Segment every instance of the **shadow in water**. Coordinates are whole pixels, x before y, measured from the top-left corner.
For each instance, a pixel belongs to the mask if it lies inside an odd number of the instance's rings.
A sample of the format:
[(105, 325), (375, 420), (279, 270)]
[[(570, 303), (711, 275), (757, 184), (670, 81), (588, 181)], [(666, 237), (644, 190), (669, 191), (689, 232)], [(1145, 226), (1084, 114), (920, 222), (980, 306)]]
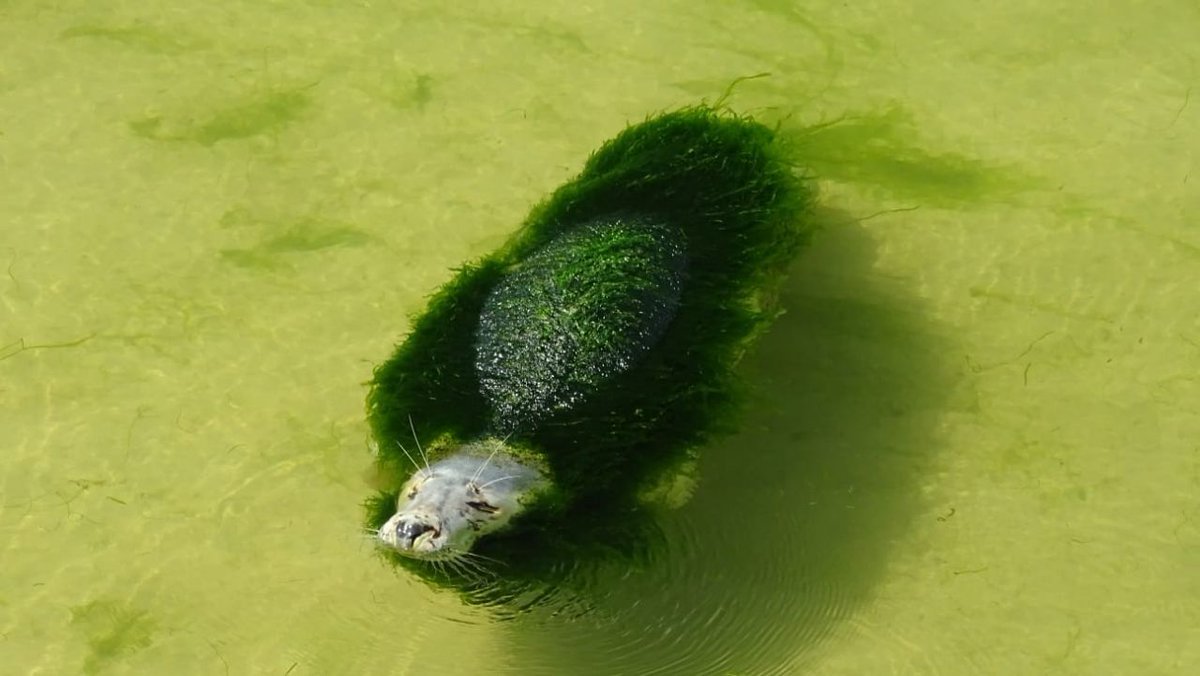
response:
[(752, 674), (791, 673), (816, 657), (812, 649), (868, 601), (887, 567), (891, 544), (902, 537), (921, 507), (920, 486), (926, 480), (929, 461), (939, 448), (937, 420), (957, 393), (957, 382), (945, 359), (949, 347), (904, 281), (873, 275), (874, 247), (868, 231), (842, 213), (824, 211), (822, 231), (797, 263), (780, 299), (786, 312), (747, 356), (741, 370), (752, 387), (751, 402), (741, 420), (741, 431), (701, 452), (699, 487), (686, 507), (658, 515), (661, 539), (639, 560), (615, 559), (596, 570), (587, 584), (587, 613), (564, 615), (556, 604), (540, 605), (504, 626), (510, 633), (513, 669), (526, 674)]

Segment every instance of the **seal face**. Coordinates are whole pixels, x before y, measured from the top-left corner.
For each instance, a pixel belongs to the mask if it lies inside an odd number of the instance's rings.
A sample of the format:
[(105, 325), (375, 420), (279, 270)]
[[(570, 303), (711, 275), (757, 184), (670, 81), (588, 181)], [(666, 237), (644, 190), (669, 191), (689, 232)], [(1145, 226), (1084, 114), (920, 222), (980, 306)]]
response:
[(397, 512), (376, 531), (380, 541), (403, 555), (430, 560), (442, 560), (463, 556), (477, 538), (503, 527), (520, 511), (524, 503), (547, 483), (540, 471), (513, 458), (500, 440), (490, 440), (465, 446), (453, 455), (418, 470), (403, 487), (397, 502)]

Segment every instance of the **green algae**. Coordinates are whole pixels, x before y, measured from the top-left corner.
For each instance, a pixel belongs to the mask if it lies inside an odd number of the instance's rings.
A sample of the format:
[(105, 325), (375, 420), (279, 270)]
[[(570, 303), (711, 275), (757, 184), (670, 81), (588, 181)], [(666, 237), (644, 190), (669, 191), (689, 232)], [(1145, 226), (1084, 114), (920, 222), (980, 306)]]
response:
[(329, 248), (364, 245), (370, 241), (369, 235), (353, 227), (334, 223), (328, 223), (312, 219), (295, 224), (284, 232), (261, 243), (257, 248), (267, 253), (278, 254), (316, 251)]
[(248, 269), (268, 271), (288, 268), (292, 256), (332, 249), (363, 246), (374, 240), (371, 235), (349, 224), (333, 221), (313, 215), (289, 217), (285, 215), (257, 215), (244, 208), (236, 208), (226, 212), (218, 222), (221, 227), (227, 229), (261, 230), (261, 240), (250, 246), (224, 248), (219, 253), (221, 258), (228, 263)]
[(987, 202), (1010, 200), (1022, 192), (1042, 187), (1038, 178), (1008, 166), (993, 166), (976, 159), (953, 152), (937, 153), (918, 146), (912, 116), (897, 105), (887, 109), (860, 115), (846, 116), (830, 122), (786, 132), (787, 141), (813, 171), (827, 179), (874, 186), (900, 199), (913, 200), (927, 206), (960, 207)]
[(157, 55), (174, 55), (193, 50), (194, 46), (176, 37), (168, 32), (144, 25), (114, 26), (92, 25), (77, 25), (64, 30), (59, 36), (64, 39), (92, 39), (106, 41), (129, 48)]
[(299, 120), (312, 104), (311, 86), (267, 92), (251, 96), (238, 103), (211, 112), (196, 119), (171, 120), (159, 115), (154, 115), (129, 122), (129, 127), (135, 135), (154, 141), (188, 141), (209, 147), (221, 141), (238, 140), (279, 132)]
[(392, 82), (383, 95), (386, 101), (394, 108), (398, 110), (403, 110), (414, 108), (419, 111), (423, 111), (433, 99), (433, 77), (427, 74), (416, 74), (410, 82)]
[(553, 411), (566, 409), (600, 387), (624, 365), (635, 363), (661, 336), (676, 312), (685, 261), (680, 233), (656, 224), (619, 219), (589, 224), (567, 233), (534, 255), (499, 283), (483, 308), (477, 333), (476, 371), (493, 410), (492, 430), (499, 435), (534, 426)]
[(83, 671), (87, 674), (99, 673), (112, 664), (150, 646), (158, 624), (145, 612), (114, 601), (102, 600), (71, 608), (72, 624), (82, 629), (87, 637), (89, 652), (83, 664)]

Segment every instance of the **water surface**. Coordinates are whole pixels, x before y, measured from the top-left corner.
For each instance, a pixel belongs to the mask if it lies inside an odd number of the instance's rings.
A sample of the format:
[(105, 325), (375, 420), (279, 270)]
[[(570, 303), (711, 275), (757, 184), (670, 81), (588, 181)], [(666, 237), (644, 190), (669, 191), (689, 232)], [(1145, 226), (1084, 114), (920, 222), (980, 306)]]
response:
[[(0, 1), (0, 483), (0, 662), (16, 673), (331, 674), (540, 674), (1185, 673), (1200, 665), (1200, 206), (1196, 193), (1200, 10), (1185, 0), (1110, 4), (1083, 12), (1070, 2), (914, 3), (538, 3), (536, 8), (475, 3), (428, 11), (367, 2), (52, 2)], [(594, 570), (585, 604), (546, 604), (516, 617), (467, 605), (388, 567), (359, 532), (361, 500), (371, 491), (362, 386), (451, 268), (492, 249), (603, 140), (650, 113), (716, 97), (736, 78), (766, 72), (737, 88), (731, 106), (782, 125), (821, 182), (821, 231), (784, 288), (785, 315), (744, 362), (753, 400), (740, 432), (704, 450), (692, 501), (656, 517), (662, 543), (638, 563)]]

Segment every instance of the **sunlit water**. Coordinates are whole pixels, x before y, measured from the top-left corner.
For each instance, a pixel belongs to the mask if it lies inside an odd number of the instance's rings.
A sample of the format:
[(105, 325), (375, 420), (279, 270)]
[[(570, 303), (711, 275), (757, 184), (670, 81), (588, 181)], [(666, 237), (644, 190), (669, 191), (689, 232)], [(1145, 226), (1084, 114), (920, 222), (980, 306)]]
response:
[[(0, 3), (0, 530), (0, 662), (7, 673), (402, 674), (1190, 673), (1200, 665), (1200, 251), (1196, 181), (1200, 12), (1188, 1), (1086, 10), (1068, 2), (948, 3), (646, 3), (400, 10), (391, 3)], [(573, 174), (596, 145), (648, 113), (717, 97), (735, 77), (764, 73), (738, 87), (732, 106), (783, 124), (822, 185), (821, 233), (797, 263), (781, 298), (787, 312), (743, 362), (751, 398), (739, 432), (701, 451), (698, 487), (684, 507), (654, 511), (652, 532), (631, 556), (563, 572), (563, 584), (499, 604), (471, 603), (423, 584), (379, 558), (362, 532), (360, 502), (372, 491), (362, 386), (451, 268), (499, 244), (538, 199)]]

